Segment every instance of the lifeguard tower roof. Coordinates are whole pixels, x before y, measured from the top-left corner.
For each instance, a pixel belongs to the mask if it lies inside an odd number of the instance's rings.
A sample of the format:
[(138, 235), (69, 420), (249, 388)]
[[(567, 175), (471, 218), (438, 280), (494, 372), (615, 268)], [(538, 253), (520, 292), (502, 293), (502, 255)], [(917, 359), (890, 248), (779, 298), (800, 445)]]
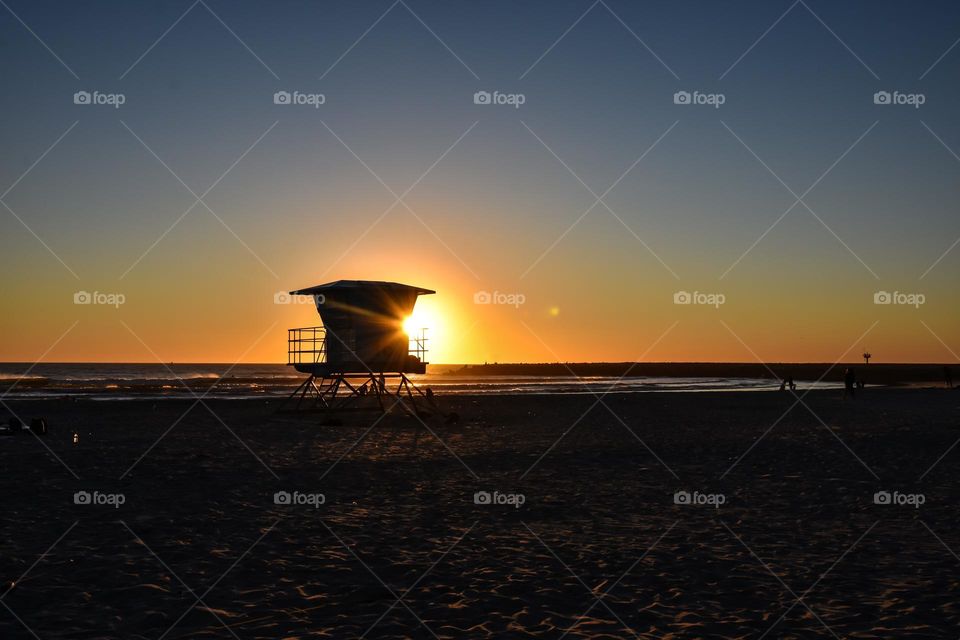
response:
[(383, 281), (345, 280), (340, 280), (289, 292), (293, 295), (312, 295), (323, 294), (335, 291), (366, 290), (366, 291), (379, 290), (389, 293), (414, 293), (418, 296), (437, 293), (435, 291), (419, 287), (399, 283)]
[[(415, 410), (412, 390), (420, 393), (406, 375), (426, 373), (426, 328), (415, 335), (408, 335), (403, 326), (405, 319), (411, 316), (419, 296), (433, 294), (433, 290), (394, 282), (354, 280), (337, 281), (291, 291), (291, 295), (312, 296), (323, 326), (288, 329), (288, 365), (310, 376), (290, 397), (299, 396), (297, 407), (308, 392), (313, 392), (316, 404), (329, 408), (361, 401), (368, 394), (375, 396), (380, 410), (387, 410), (381, 396), (387, 395), (399, 399), (401, 391), (405, 391), (411, 404), (407, 411)], [(388, 377), (397, 381), (397, 391), (389, 391), (386, 386)], [(346, 397), (337, 398), (342, 386), (349, 391)]]
[[(417, 348), (411, 353), (411, 338), (402, 329), (403, 322), (412, 312), (419, 296), (436, 293), (428, 289), (393, 282), (353, 280), (340, 280), (293, 291), (291, 295), (308, 295), (314, 298), (323, 327), (292, 330), (288, 336), (290, 363), (300, 371), (322, 375), (327, 373), (384, 372), (424, 373), (425, 336), (420, 336)], [(310, 355), (310, 362), (303, 362), (303, 354)]]

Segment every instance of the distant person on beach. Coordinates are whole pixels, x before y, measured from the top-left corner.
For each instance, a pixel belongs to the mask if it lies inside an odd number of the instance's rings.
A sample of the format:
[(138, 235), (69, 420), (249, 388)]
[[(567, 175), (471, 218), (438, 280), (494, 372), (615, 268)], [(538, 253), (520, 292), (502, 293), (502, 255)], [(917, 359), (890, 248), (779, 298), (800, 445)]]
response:
[(851, 398), (855, 398), (856, 375), (852, 368), (847, 368), (844, 373), (844, 382), (845, 388), (843, 397), (845, 398), (849, 395)]
[(795, 391), (796, 389), (796, 385), (795, 383), (792, 375), (788, 375), (786, 382), (788, 387), (789, 387), (790, 391)]
[(952, 389), (953, 387), (952, 372), (949, 366), (944, 366), (944, 373), (945, 383), (947, 388)]

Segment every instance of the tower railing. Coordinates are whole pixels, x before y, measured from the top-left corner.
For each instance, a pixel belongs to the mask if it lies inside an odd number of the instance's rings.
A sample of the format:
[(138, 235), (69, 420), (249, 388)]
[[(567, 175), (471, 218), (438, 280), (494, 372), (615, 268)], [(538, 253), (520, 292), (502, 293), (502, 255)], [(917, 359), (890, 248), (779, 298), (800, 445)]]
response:
[[(323, 327), (288, 328), (288, 365), (303, 364), (318, 364), (327, 362), (327, 351), (326, 332)], [(427, 329), (423, 328), (409, 336), (408, 349), (408, 355), (414, 356), (421, 362), (426, 362), (426, 357), (429, 350), (428, 345)]]
[(317, 364), (326, 362), (326, 339), (324, 327), (288, 328), (288, 365), (299, 364)]
[(426, 355), (428, 351), (428, 347), (427, 328), (422, 328), (417, 332), (412, 333), (409, 337), (408, 355), (417, 357), (422, 362), (426, 362)]

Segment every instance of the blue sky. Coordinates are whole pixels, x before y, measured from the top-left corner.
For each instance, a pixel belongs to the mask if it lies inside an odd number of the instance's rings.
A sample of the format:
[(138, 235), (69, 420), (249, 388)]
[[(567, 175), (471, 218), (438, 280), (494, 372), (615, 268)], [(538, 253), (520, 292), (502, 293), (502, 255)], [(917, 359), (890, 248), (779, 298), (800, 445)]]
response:
[[(0, 248), (6, 268), (19, 274), (8, 300), (54, 318), (74, 312), (62, 301), (76, 288), (145, 291), (127, 312), (159, 318), (172, 303), (204, 297), (201, 307), (266, 319), (277, 310), (259, 303), (272, 292), (350, 276), (440, 282), (463, 310), (473, 290), (524, 291), (533, 305), (518, 319), (489, 318), (490, 331), (515, 335), (501, 354), (471, 348), (453, 359), (537, 357), (505, 324), (522, 319), (555, 344), (570, 344), (587, 316), (570, 312), (568, 326), (534, 311), (556, 307), (575, 291), (594, 290), (589, 305), (624, 342), (647, 311), (678, 288), (728, 291), (744, 304), (735, 313), (749, 325), (769, 309), (794, 332), (798, 309), (831, 310), (827, 327), (867, 318), (875, 309), (860, 304), (878, 289), (926, 292), (930, 322), (947, 344), (957, 345), (955, 276), (960, 249), (930, 268), (960, 234), (956, 203), (960, 181), (958, 98), (960, 7), (950, 2), (554, 2), (248, 2), (62, 3), (11, 1), (0, 12), (3, 133), (0, 190), (14, 183), (66, 131), (70, 131), (2, 199), (15, 214), (0, 209)], [(8, 319), (6, 329), (24, 338), (6, 357), (15, 359), (43, 349), (57, 334), (56, 324)], [(914, 319), (897, 318), (891, 323), (917, 332), (902, 360), (949, 356)], [(124, 94), (122, 107), (73, 104), (76, 91)], [(522, 107), (473, 104), (477, 90), (524, 95)], [(273, 104), (276, 91), (324, 94), (321, 107)], [(923, 106), (873, 104), (876, 91), (923, 94)], [(722, 107), (674, 104), (677, 91), (724, 95)], [(642, 334), (655, 338), (672, 309), (669, 304)], [(436, 162), (401, 206), (378, 216)], [(574, 223), (633, 163), (637, 163), (588, 215)], [(228, 171), (199, 205), (171, 228), (198, 196)], [(771, 230), (770, 226), (819, 178), (817, 185)], [(87, 337), (110, 335), (93, 319)], [(258, 302), (249, 308), (239, 301), (252, 290)], [(830, 342), (817, 356), (827, 359), (838, 347)], [(785, 296), (803, 300), (803, 308), (782, 304)], [(604, 344), (594, 350), (614, 358), (616, 349)], [(588, 359), (588, 346), (564, 355)], [(687, 359), (680, 347), (662, 356)]]

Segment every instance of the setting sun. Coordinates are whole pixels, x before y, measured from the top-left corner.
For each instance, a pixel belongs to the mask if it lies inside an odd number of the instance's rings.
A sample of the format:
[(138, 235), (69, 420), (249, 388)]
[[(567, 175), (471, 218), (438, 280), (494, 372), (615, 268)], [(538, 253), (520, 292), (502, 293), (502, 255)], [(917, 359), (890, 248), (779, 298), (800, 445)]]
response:
[(412, 314), (403, 320), (403, 330), (408, 336), (413, 337), (419, 334), (422, 329), (427, 329), (428, 334), (435, 330), (436, 324), (432, 314), (417, 307)]

